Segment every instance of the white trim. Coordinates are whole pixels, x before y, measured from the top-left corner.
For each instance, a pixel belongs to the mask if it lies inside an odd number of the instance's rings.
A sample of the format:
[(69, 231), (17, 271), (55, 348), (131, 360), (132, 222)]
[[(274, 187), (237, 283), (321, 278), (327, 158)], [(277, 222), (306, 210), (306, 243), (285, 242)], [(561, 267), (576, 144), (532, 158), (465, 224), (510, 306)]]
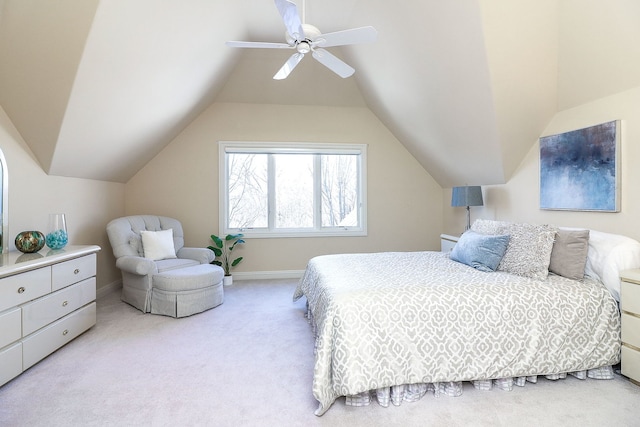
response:
[(281, 232), (274, 232), (270, 233), (266, 232), (262, 233), (254, 230), (239, 229), (228, 230), (229, 234), (242, 233), (244, 234), (244, 239), (251, 238), (302, 238), (325, 237), (358, 237), (367, 236), (367, 230), (354, 230), (350, 227), (336, 227), (329, 229), (333, 231), (306, 231), (294, 230), (290, 232), (286, 232), (284, 228)]
[(96, 294), (97, 299), (103, 298), (113, 292), (119, 291), (122, 287), (122, 280), (118, 280), (111, 283), (101, 287), (97, 289)]
[[(368, 145), (351, 143), (267, 142), (227, 141), (218, 141), (219, 179), (219, 229), (221, 234), (230, 234), (243, 233), (245, 238), (287, 238), (310, 237), (362, 237), (368, 235), (367, 216), (367, 157)], [(265, 229), (227, 229), (228, 205), (229, 201), (226, 185), (228, 174), (228, 165), (226, 161), (226, 153), (249, 153), (258, 151), (262, 153), (272, 154), (283, 153), (309, 153), (310, 148), (314, 154), (326, 153), (337, 154), (359, 154), (359, 165), (358, 182), (360, 203), (359, 210), (359, 227), (349, 227), (343, 226), (318, 228), (316, 223), (312, 229), (280, 229), (274, 232), (272, 223)], [(274, 193), (273, 188), (269, 188), (270, 198)], [(269, 183), (273, 186), (274, 180), (270, 178)], [(273, 217), (269, 214), (269, 221), (273, 221)], [(270, 200), (270, 206), (274, 202)]]
[(311, 149), (313, 154), (360, 154), (366, 148), (367, 144), (348, 143), (324, 143), (302, 142), (262, 142), (240, 141), (219, 141), (220, 147), (223, 153), (231, 152), (234, 153), (254, 153), (285, 154), (289, 153), (292, 154), (298, 153), (309, 154)]
[(234, 272), (233, 274), (234, 280), (252, 280), (275, 279), (297, 279), (301, 278), (304, 273), (304, 270), (284, 270), (280, 271), (265, 271), (243, 272)]
[(9, 210), (8, 203), (8, 172), (6, 160), (2, 150), (0, 150), (0, 178), (3, 182), (0, 182), (0, 190), (2, 193), (0, 196), (0, 233), (2, 234), (0, 237), (0, 253), (7, 253), (9, 250), (9, 231), (8, 214)]

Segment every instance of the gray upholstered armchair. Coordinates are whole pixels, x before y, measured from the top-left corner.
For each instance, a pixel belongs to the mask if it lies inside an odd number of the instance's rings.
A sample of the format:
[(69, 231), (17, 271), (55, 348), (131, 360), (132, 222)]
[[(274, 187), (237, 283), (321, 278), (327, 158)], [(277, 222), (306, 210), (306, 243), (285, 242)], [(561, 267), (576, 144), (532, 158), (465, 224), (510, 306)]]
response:
[[(138, 215), (114, 219), (107, 226), (107, 232), (116, 260), (116, 266), (121, 270), (123, 285), (121, 299), (144, 312), (181, 317), (201, 312), (223, 303), (223, 289), (222, 282), (225, 273), (220, 267), (210, 264), (214, 259), (214, 254), (210, 249), (184, 247), (184, 236), (181, 224), (178, 220), (162, 216), (144, 215)], [(151, 235), (161, 234), (170, 240), (172, 233), (173, 241), (172, 252), (167, 256), (157, 255), (149, 256), (150, 244), (145, 248), (143, 244), (143, 234), (148, 231), (153, 232), (145, 236), (148, 243)]]

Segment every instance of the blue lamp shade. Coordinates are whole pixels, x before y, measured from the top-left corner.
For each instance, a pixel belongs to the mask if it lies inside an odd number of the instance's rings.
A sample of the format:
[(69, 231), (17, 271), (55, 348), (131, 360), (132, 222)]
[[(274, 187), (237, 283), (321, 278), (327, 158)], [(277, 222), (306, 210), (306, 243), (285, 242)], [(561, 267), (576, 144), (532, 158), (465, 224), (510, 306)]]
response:
[(483, 200), (481, 186), (466, 186), (462, 187), (453, 187), (452, 194), (452, 198), (451, 207), (466, 207), (467, 213), (467, 221), (465, 230), (469, 230), (471, 226), (470, 223), (470, 206), (483, 206)]
[(452, 193), (452, 199), (451, 206), (454, 207), (481, 206), (483, 206), (483, 200), (481, 186), (465, 186), (461, 187), (454, 187)]

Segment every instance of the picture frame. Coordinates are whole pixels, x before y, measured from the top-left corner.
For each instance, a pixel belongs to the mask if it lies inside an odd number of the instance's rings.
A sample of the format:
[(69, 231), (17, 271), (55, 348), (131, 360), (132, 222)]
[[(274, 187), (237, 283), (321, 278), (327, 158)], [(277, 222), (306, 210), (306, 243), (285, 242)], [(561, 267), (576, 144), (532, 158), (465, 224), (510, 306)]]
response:
[(621, 120), (615, 120), (580, 129), (540, 138), (540, 208), (544, 210), (558, 210), (612, 212), (620, 212), (620, 170)]

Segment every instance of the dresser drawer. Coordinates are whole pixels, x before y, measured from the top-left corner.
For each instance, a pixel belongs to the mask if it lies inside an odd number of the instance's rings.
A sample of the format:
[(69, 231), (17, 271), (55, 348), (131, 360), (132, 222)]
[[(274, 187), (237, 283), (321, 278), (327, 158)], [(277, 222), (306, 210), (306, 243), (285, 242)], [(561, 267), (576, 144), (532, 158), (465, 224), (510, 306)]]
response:
[(74, 285), (69, 286), (51, 294), (30, 302), (22, 306), (22, 335), (26, 336), (54, 321), (65, 316), (86, 304), (96, 299), (96, 278), (92, 277)]
[(640, 315), (640, 284), (636, 284), (623, 281), (621, 283), (621, 295), (620, 299), (621, 305), (621, 309), (628, 312), (638, 314)]
[(621, 371), (623, 375), (636, 381), (640, 381), (640, 351), (635, 350), (623, 345), (621, 351)]
[(22, 373), (22, 343), (19, 342), (0, 351), (0, 386)]
[(21, 316), (19, 308), (15, 308), (0, 314), (0, 348), (4, 347), (15, 341), (19, 340), (22, 336), (21, 331)]
[(51, 292), (51, 267), (46, 267), (35, 270), (0, 279), (0, 311), (16, 306)]
[(626, 313), (622, 313), (621, 340), (625, 343), (633, 346), (640, 349), (640, 318), (630, 315)]
[(96, 275), (96, 255), (94, 254), (89, 255), (63, 262), (52, 266), (52, 290), (55, 291), (88, 278)]
[(96, 324), (96, 304), (93, 302), (27, 337), (22, 340), (23, 346), (23, 370), (27, 369), (51, 353), (69, 342)]

